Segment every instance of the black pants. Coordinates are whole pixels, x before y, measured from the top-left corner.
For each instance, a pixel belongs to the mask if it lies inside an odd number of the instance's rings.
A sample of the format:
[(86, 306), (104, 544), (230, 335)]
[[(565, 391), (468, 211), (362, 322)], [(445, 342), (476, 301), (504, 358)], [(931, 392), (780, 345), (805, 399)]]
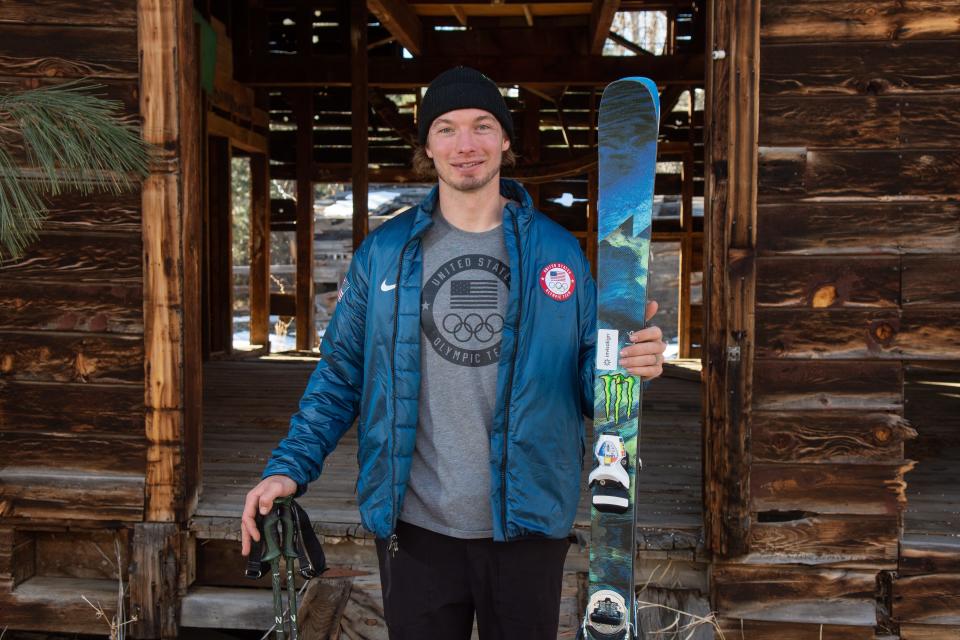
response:
[(534, 539), (494, 543), (491, 539), (465, 540), (446, 536), (400, 521), (397, 531), (399, 549), (393, 557), (387, 550), (388, 540), (377, 539), (377, 546), (385, 613), (390, 640), (465, 640), (470, 638), (475, 613), (481, 640), (557, 640), (563, 567), (569, 544), (568, 540)]

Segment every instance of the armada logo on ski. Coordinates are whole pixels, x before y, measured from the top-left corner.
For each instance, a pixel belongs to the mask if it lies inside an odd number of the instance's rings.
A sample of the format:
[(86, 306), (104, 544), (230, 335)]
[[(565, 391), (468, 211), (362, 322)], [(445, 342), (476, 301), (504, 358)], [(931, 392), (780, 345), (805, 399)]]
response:
[(545, 294), (557, 301), (565, 301), (571, 297), (575, 288), (575, 278), (571, 269), (563, 263), (555, 262), (548, 265), (541, 270), (539, 279), (541, 287)]

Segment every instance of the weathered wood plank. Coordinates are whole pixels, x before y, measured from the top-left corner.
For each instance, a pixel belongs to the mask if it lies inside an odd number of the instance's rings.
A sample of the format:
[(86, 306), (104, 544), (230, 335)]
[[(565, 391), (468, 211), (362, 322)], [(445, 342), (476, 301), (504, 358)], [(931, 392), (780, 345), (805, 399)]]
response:
[(904, 307), (921, 306), (939, 307), (945, 313), (950, 313), (946, 308), (960, 307), (960, 289), (957, 285), (957, 274), (960, 274), (960, 257), (953, 255), (933, 255), (929, 256), (905, 256), (903, 260), (902, 273), (902, 303)]
[(907, 623), (901, 623), (899, 627), (901, 640), (960, 640), (960, 625), (931, 625)]
[(72, 433), (0, 432), (0, 449), (15, 453), (15, 465), (39, 468), (70, 469), (93, 472), (107, 470), (113, 472), (143, 475), (145, 468), (146, 444), (142, 436), (112, 436), (85, 434), (80, 435)]
[(900, 576), (947, 573), (960, 574), (960, 542), (957, 538), (946, 535), (941, 537), (912, 535), (907, 534), (902, 538), (900, 556)]
[(766, 622), (731, 618), (719, 618), (718, 622), (725, 638), (729, 640), (875, 640), (874, 629), (872, 625), (861, 626), (803, 623)]
[(0, 75), (19, 76), (52, 76), (70, 78), (111, 78), (136, 79), (138, 73), (137, 30), (126, 27), (93, 27), (75, 28), (63, 26), (32, 26), (28, 28), (15, 24), (0, 24)]
[(896, 620), (916, 623), (950, 625), (960, 625), (960, 573), (947, 573), (904, 577), (895, 580), (893, 584), (893, 614)]
[(0, 279), (0, 329), (105, 333), (143, 334), (142, 308), (142, 290), (138, 284), (58, 283), (19, 282), (13, 279)]
[(765, 99), (777, 95), (885, 95), (933, 93), (955, 93), (960, 90), (960, 71), (953, 62), (960, 56), (960, 40), (872, 42), (845, 43), (825, 38), (818, 42), (795, 44), (762, 45), (760, 89)]
[(85, 383), (35, 383), (0, 379), (0, 428), (4, 431), (32, 431), (86, 434), (106, 434), (127, 435), (142, 434), (144, 418), (142, 385), (105, 385)]
[(776, 412), (754, 411), (751, 434), (751, 460), (762, 462), (801, 462), (808, 463), (831, 462), (869, 463), (874, 462), (896, 462), (903, 459), (903, 444), (906, 439), (916, 437), (916, 432), (901, 416), (891, 413), (870, 413), (861, 411)]
[(827, 362), (819, 361), (779, 361), (758, 359), (755, 365), (755, 379), (754, 410), (782, 411), (836, 409), (848, 409), (899, 412), (903, 410), (902, 388), (903, 384), (902, 368), (899, 362), (844, 361)]
[(775, 566), (771, 567), (755, 566), (719, 565), (713, 570), (714, 590), (713, 607), (724, 617), (756, 621), (814, 623), (873, 627), (876, 618), (874, 593), (876, 579), (875, 572), (816, 568)]
[(8, 466), (0, 470), (0, 517), (37, 519), (101, 521), (141, 521), (143, 516), (144, 480), (143, 475), (111, 473), (104, 471), (94, 472), (66, 471)]
[[(119, 194), (97, 192), (86, 195), (74, 192), (67, 192), (52, 198), (46, 203), (47, 217), (42, 225), (45, 231), (91, 232), (123, 232), (139, 234), (141, 230), (140, 221), (141, 195), (139, 187)], [(123, 87), (128, 88), (132, 99), (136, 93), (137, 87), (131, 83)], [(136, 114), (137, 103), (133, 102), (133, 107)]]
[(750, 485), (753, 511), (807, 511), (822, 514), (896, 515), (906, 503), (904, 474), (912, 468), (912, 463), (856, 465), (850, 464), (830, 464), (756, 463), (751, 466)]
[(141, 278), (141, 248), (138, 235), (60, 232), (41, 232), (37, 241), (28, 247), (21, 258), (0, 263), (0, 279), (19, 281), (26, 279), (41, 281), (102, 282), (137, 283)]
[(0, 331), (0, 373), (12, 379), (36, 381), (121, 383), (140, 383), (143, 379), (143, 340), (141, 336), (81, 334), (46, 332), (36, 333)]
[(822, 310), (799, 313), (795, 310), (758, 308), (757, 358), (815, 358), (838, 359), (877, 358), (960, 359), (960, 327), (950, 315), (936, 309), (921, 307), (898, 311)]
[(104, 635), (110, 628), (80, 596), (85, 596), (90, 600), (101, 604), (108, 618), (116, 613), (117, 581), (37, 576), (25, 582), (12, 591), (0, 589), (0, 608), (3, 612), (3, 625), (10, 630), (35, 630), (47, 632), (79, 633)]
[(893, 148), (955, 148), (960, 141), (960, 118), (955, 107), (956, 97), (952, 95), (922, 96), (908, 96), (821, 97), (771, 96), (761, 101), (759, 145), (774, 147), (802, 146), (824, 148), (888, 149)]
[(842, 258), (820, 257), (800, 257), (796, 258), (762, 258), (757, 260), (757, 307), (860, 308), (897, 308), (900, 302), (900, 259), (896, 257)]
[[(34, 532), (31, 536), (35, 543), (37, 574), (42, 576), (90, 579), (117, 580), (117, 564), (125, 570), (129, 563), (128, 544), (128, 528), (120, 528), (95, 531), (81, 531), (75, 530), (51, 532)], [(117, 557), (118, 546), (120, 555), (118, 564)]]
[(9, 23), (21, 25), (113, 26), (136, 27), (136, 3), (131, 0), (104, 0), (95, 4), (91, 4), (80, 0), (6, 0), (0, 8), (0, 23)]
[(954, 254), (960, 252), (960, 204), (952, 202), (932, 202), (898, 203), (871, 201), (838, 203), (789, 203), (760, 205), (758, 215), (758, 249), (762, 254), (783, 253), (806, 255), (831, 255), (857, 253), (887, 253)]
[(850, 0), (840, 3), (815, 0), (765, 0), (761, 17), (761, 39), (765, 42), (790, 41), (827, 41), (845, 40), (854, 41), (877, 40), (881, 41), (957, 37), (957, 16), (958, 6), (954, 0), (910, 0), (905, 2), (896, 0)]
[[(960, 150), (813, 150), (789, 147), (761, 147), (759, 152), (758, 187), (760, 204), (801, 197), (874, 197), (887, 195), (922, 196), (933, 194), (940, 196), (960, 193)], [(863, 167), (870, 167), (871, 171), (864, 171)]]
[(899, 525), (897, 516), (816, 516), (801, 512), (765, 512), (758, 514), (759, 520), (752, 524), (749, 547), (750, 551), (746, 559), (749, 563), (772, 564), (834, 564), (864, 562), (884, 563), (896, 565), (898, 550)]
[(177, 525), (173, 523), (163, 523), (145, 522), (134, 525), (129, 581), (131, 613), (137, 617), (132, 629), (138, 637), (176, 637), (178, 602), (177, 591), (180, 554), (180, 537)]

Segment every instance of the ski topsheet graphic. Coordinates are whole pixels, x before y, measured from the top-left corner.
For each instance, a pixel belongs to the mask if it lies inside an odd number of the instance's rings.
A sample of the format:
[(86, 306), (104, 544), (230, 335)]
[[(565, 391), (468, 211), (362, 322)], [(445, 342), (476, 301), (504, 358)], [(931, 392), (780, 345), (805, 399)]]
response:
[(636, 480), (640, 464), (638, 452), (642, 382), (619, 366), (619, 350), (629, 344), (629, 333), (644, 326), (659, 113), (659, 100), (656, 84), (647, 78), (626, 78), (611, 83), (602, 94), (599, 115), (599, 191), (597, 279), (598, 291), (598, 326), (595, 389), (593, 467), (588, 479), (592, 493), (589, 592), (581, 633), (590, 640), (623, 640), (637, 636), (634, 584)]

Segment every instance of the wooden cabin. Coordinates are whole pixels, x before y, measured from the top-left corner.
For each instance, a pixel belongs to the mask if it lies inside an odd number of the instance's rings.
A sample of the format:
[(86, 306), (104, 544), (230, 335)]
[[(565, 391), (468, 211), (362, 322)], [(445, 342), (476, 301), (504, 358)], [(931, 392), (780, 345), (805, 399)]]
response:
[[(317, 357), (317, 299), (333, 287), (315, 277), (323, 238), (314, 209), (317, 184), (345, 184), (352, 193), (352, 215), (340, 221), (348, 252), (370, 232), (370, 186), (416, 184), (409, 162), (419, 88), (455, 63), (478, 67), (501, 85), (515, 118), (520, 162), (514, 171), (544, 211), (572, 231), (592, 260), (596, 251), (596, 112), (602, 87), (621, 76), (648, 75), (661, 86), (662, 116), (654, 271), (672, 274), (662, 298), (679, 357), (645, 396), (637, 557), (646, 638), (690, 637), (676, 628), (704, 616), (693, 637), (756, 640), (960, 639), (960, 37), (960, 1), (951, 0), (596, 0), (583, 2), (386, 0), (102, 0), (8, 0), (0, 5), (0, 78), (12, 89), (87, 78), (138, 120), (154, 149), (150, 174), (136, 193), (54, 198), (40, 237), (21, 258), (0, 263), (0, 635), (27, 632), (106, 634), (110, 630), (83, 596), (115, 616), (119, 578), (126, 584), (128, 633), (137, 638), (208, 637), (209, 629), (267, 629), (271, 615), (268, 585), (244, 580), (238, 542), (241, 501), (280, 436)], [(304, 500), (334, 568), (321, 585), (341, 638), (385, 638), (373, 541), (359, 523), (354, 492), (356, 439), (350, 432)], [(249, 166), (246, 304), (251, 348), (234, 348), (234, 158)], [(583, 607), (590, 528), (585, 504), (572, 531), (560, 635), (572, 639)], [(288, 288), (271, 285), (271, 243), (281, 233), (296, 250)], [(277, 353), (271, 326), (277, 317), (297, 327), (295, 350)], [(654, 39), (624, 29), (633, 19), (659, 23)]]

